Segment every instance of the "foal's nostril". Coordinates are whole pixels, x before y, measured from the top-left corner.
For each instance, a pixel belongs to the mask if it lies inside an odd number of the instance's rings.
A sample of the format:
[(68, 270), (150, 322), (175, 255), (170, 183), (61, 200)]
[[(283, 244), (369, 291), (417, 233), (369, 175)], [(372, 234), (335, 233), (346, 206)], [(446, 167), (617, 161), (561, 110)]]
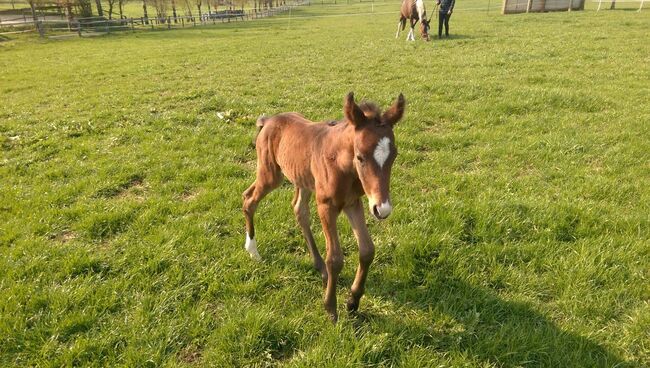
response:
[(377, 205), (373, 205), (372, 209), (373, 211), (373, 215), (378, 218), (381, 218), (380, 214), (378, 210)]

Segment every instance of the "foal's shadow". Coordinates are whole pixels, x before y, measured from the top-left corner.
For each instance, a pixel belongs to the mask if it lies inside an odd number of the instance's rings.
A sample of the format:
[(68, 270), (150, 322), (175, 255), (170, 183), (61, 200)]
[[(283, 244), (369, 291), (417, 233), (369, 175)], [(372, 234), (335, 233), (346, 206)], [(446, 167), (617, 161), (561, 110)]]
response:
[[(361, 312), (354, 314), (353, 322), (359, 334), (370, 329), (374, 333), (385, 332), (399, 336), (407, 345), (424, 347), (453, 356), (462, 356), (491, 365), (507, 367), (524, 366), (547, 367), (628, 367), (635, 364), (626, 362), (602, 346), (578, 334), (561, 329), (553, 322), (524, 303), (504, 300), (488, 289), (473, 286), (454, 276), (444, 277), (427, 285), (416, 286), (397, 282), (382, 285), (381, 290), (371, 290), (372, 294), (386, 301), (409, 318), (381, 313)], [(390, 331), (376, 331), (386, 328)]]

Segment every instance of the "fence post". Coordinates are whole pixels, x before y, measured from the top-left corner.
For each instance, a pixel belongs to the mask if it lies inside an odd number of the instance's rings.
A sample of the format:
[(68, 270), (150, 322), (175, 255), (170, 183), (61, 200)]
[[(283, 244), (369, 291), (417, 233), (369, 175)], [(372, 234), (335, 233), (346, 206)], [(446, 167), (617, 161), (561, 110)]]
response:
[(171, 29), (171, 19), (169, 15), (167, 18), (167, 23), (168, 27), (166, 28)]
[(132, 17), (130, 20), (132, 32), (135, 32), (134, 27), (134, 22)]
[(37, 20), (36, 25), (37, 30), (39, 34), (39, 37), (43, 38), (44, 36), (43, 22), (41, 20)]
[(82, 34), (81, 23), (78, 19), (77, 24), (77, 29), (79, 37), (82, 37)]

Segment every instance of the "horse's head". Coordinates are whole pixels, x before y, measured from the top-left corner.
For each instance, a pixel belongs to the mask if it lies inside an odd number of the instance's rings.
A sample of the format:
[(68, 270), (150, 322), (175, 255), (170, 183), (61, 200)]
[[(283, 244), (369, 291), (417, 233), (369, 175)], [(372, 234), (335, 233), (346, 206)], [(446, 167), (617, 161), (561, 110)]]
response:
[(424, 40), (428, 41), (430, 40), (429, 36), (430, 24), (430, 19), (428, 20), (425, 18), (421, 20), (420, 28), (422, 37)]
[(394, 125), (402, 118), (405, 106), (405, 98), (401, 93), (396, 102), (386, 111), (382, 115), (375, 104), (364, 103), (360, 106), (355, 103), (353, 94), (351, 91), (346, 98), (344, 108), (345, 117), (354, 127), (354, 166), (356, 170), (364, 191), (368, 198), (370, 212), (378, 219), (384, 219), (389, 216), (392, 210), (389, 189), (391, 170), (397, 154), (393, 130)]

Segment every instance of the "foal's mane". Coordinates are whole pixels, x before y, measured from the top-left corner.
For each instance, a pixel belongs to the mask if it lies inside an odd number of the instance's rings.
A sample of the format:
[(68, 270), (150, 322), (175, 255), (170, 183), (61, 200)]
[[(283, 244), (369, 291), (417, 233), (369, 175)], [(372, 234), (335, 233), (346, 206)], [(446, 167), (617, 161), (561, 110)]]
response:
[(364, 102), (359, 105), (359, 106), (362, 111), (367, 118), (372, 119), (378, 118), (380, 116), (381, 112), (379, 108), (375, 103), (371, 102)]

